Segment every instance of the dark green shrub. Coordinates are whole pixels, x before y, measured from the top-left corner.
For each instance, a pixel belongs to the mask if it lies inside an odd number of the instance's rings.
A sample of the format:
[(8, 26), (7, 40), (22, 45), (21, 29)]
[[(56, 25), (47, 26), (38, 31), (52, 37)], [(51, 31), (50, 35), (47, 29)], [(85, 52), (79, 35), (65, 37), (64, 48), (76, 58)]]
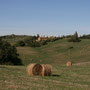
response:
[(78, 36), (78, 33), (76, 31), (74, 35), (72, 35), (72, 37), (68, 39), (68, 42), (80, 42), (81, 41)]
[(25, 42), (20, 40), (20, 42), (19, 40), (16, 44), (16, 46), (25, 46)]
[(31, 36), (33, 37), (29, 37), (25, 39), (26, 46), (35, 47), (40, 47), (40, 43), (36, 41), (37, 36), (36, 38), (36, 36)]
[(73, 49), (75, 47), (71, 46), (67, 49)]
[(40, 43), (41, 47), (42, 45), (46, 45), (47, 43), (47, 41), (45, 40), (44, 40), (40, 41)]
[(17, 65), (21, 65), (22, 64), (20, 59), (18, 58), (19, 54), (17, 54), (17, 51), (15, 47), (13, 46), (11, 46), (11, 44), (5, 41), (2, 41), (0, 38), (0, 64), (8, 64)]

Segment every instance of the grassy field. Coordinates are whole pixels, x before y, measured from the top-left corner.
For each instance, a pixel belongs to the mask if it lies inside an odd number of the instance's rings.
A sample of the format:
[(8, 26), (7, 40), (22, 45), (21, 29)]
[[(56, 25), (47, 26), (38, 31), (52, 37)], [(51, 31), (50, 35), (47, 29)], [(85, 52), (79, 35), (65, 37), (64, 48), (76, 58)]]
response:
[(78, 65), (70, 67), (62, 66), (53, 66), (53, 76), (47, 77), (49, 76), (44, 77), (40, 76), (32, 76), (32, 77), (27, 75), (26, 71), (26, 67), (24, 66), (0, 66), (0, 90), (90, 90), (90, 63), (88, 64), (83, 64), (82, 66), (82, 64), (78, 66)]
[[(59, 40), (44, 46), (38, 48), (22, 47), (17, 47), (18, 53), (20, 54), (19, 58), (21, 58), (24, 65), (22, 66), (9, 66), (1, 65), (0, 68), (0, 90), (89, 90), (90, 88), (90, 41), (89, 39), (85, 39), (78, 43), (71, 43), (66, 41), (68, 40)], [(30, 63), (34, 63), (51, 64), (53, 67), (53, 76), (47, 77), (49, 76), (44, 77), (40, 76), (32, 76), (32, 77), (27, 75), (26, 70), (26, 66)], [(73, 66), (67, 67), (66, 68), (65, 64), (67, 61), (71, 61), (73, 64)]]
[[(68, 61), (70, 61), (74, 63), (85, 62), (86, 62), (90, 61), (90, 40), (88, 39), (84, 40), (80, 41), (82, 42), (76, 43), (71, 43), (66, 41), (68, 40), (59, 40), (52, 43), (48, 43), (50, 44), (37, 48), (23, 47), (19, 47), (17, 48), (19, 55), (20, 53), (20, 57), (22, 60), (24, 65), (28, 65), (30, 63), (41, 63), (48, 64), (46, 63), (50, 64), (59, 65), (57, 66), (62, 65), (63, 65)], [(72, 48), (70, 50), (70, 47), (74, 47)]]

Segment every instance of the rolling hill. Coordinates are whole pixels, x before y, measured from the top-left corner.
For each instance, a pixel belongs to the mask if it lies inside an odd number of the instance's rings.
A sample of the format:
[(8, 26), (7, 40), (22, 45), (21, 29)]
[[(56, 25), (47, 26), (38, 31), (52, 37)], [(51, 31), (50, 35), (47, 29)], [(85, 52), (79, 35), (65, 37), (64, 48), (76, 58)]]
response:
[[(0, 90), (89, 90), (90, 88), (90, 51), (90, 40), (88, 39), (84, 39), (80, 42), (76, 43), (67, 42), (67, 40), (66, 39), (63, 39), (56, 41), (52, 43), (48, 43), (48, 44), (41, 47), (36, 48), (26, 47), (17, 47), (17, 50), (20, 56), (18, 57), (21, 58), (24, 65), (22, 66), (16, 66), (0, 65)], [(26, 72), (26, 66), (30, 63), (41, 63), (45, 64), (47, 63), (52, 65), (53, 69), (52, 68), (53, 74), (52, 76), (41, 77), (43, 76), (28, 76)], [(69, 67), (65, 66), (65, 64), (67, 61), (71, 61), (73, 64), (73, 65)]]
[(30, 63), (42, 63), (46, 64), (45, 63), (57, 65), (64, 65), (67, 61), (71, 61), (74, 64), (82, 62), (89, 62), (90, 60), (90, 40), (88, 39), (84, 39), (80, 42), (75, 43), (67, 42), (67, 40), (63, 39), (64, 40), (59, 40), (52, 43), (48, 43), (48, 45), (45, 45), (41, 47), (36, 48), (26, 47), (17, 47), (18, 53), (20, 54), (20, 58), (22, 59), (24, 65), (26, 65)]

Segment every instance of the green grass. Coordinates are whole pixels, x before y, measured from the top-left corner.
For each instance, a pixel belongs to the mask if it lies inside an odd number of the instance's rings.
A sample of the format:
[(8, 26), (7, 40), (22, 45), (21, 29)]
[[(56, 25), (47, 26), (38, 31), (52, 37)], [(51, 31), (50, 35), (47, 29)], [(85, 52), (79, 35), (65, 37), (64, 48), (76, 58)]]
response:
[(0, 66), (0, 72), (3, 72), (1, 73), (0, 74), (0, 90), (89, 90), (90, 88), (90, 65), (89, 63), (86, 67), (86, 65), (74, 66), (70, 67), (62, 66), (53, 66), (53, 72), (54, 76), (49, 76), (51, 77), (45, 76), (47, 77), (37, 76), (28, 76), (26, 72), (26, 67), (24, 66)]
[[(38, 48), (24, 47), (17, 47), (17, 50), (20, 55), (19, 58), (21, 58), (24, 65), (25, 66), (0, 66), (0, 90), (89, 90), (90, 88), (90, 52), (90, 40), (88, 39), (82, 40), (81, 42), (75, 43), (71, 43), (66, 40), (62, 39), (64, 40), (59, 40), (52, 43), (47, 43), (49, 44)], [(54, 76), (47, 77), (37, 76), (32, 76), (32, 77), (27, 75), (26, 70), (26, 66), (30, 63), (34, 63), (51, 64), (53, 67), (53, 72)], [(66, 67), (65, 64), (67, 61), (71, 61), (73, 64), (74, 65), (70, 67)], [(72, 49), (68, 49), (71, 47), (73, 47)]]
[[(74, 63), (84, 62), (88, 62), (90, 61), (89, 57), (90, 59), (90, 40), (88, 39), (89, 40), (85, 39), (87, 40), (81, 40), (83, 41), (76, 43), (71, 43), (66, 41), (68, 40), (59, 40), (52, 43), (48, 43), (50, 44), (37, 48), (25, 47), (19, 47), (17, 48), (19, 55), (20, 53), (20, 57), (22, 60), (24, 65), (28, 65), (30, 63), (42, 63), (46, 64), (46, 63), (50, 64), (59, 65), (63, 65), (68, 61), (72, 61)], [(69, 47), (74, 47), (71, 49), (69, 49)]]

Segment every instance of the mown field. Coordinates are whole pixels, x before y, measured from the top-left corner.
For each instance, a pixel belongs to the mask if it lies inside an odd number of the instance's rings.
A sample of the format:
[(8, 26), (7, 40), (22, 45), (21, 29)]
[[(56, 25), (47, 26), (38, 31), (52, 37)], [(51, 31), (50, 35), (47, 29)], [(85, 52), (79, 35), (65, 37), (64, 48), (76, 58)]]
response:
[(82, 42), (75, 43), (67, 42), (67, 40), (59, 40), (52, 43), (48, 43), (50, 44), (37, 48), (23, 47), (17, 47), (18, 53), (21, 55), (19, 56), (22, 60), (24, 65), (28, 65), (30, 63), (42, 63), (47, 64), (58, 65), (58, 66), (63, 65), (68, 61), (70, 61), (74, 63), (74, 64), (77, 63), (82, 62), (86, 62), (90, 61), (90, 40), (88, 39), (84, 40), (80, 41)]
[[(89, 90), (90, 88), (90, 41), (89, 39), (85, 39), (78, 43), (71, 43), (66, 41), (68, 40), (59, 40), (44, 46), (38, 48), (22, 47), (17, 47), (17, 50), (20, 55), (19, 58), (23, 59), (22, 60), (23, 66), (10, 66), (0, 65), (0, 90)], [(26, 66), (30, 63), (34, 63), (51, 64), (53, 67), (53, 76), (47, 77), (49, 76), (44, 77), (40, 76), (28, 76), (26, 72)], [(69, 67), (65, 66), (65, 64), (67, 61), (71, 61), (73, 64), (73, 65)]]
[(26, 67), (24, 66), (0, 66), (0, 90), (90, 90), (90, 63), (88, 64), (86, 66), (86, 64), (69, 67), (63, 66), (53, 66), (53, 76), (47, 77), (49, 76), (44, 77), (40, 76), (32, 76), (32, 77), (27, 75), (26, 71)]

